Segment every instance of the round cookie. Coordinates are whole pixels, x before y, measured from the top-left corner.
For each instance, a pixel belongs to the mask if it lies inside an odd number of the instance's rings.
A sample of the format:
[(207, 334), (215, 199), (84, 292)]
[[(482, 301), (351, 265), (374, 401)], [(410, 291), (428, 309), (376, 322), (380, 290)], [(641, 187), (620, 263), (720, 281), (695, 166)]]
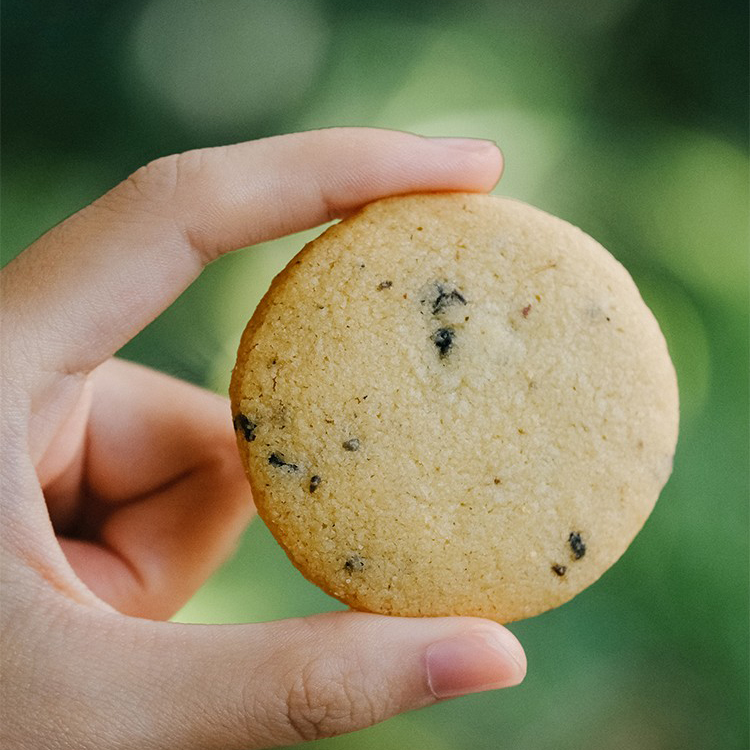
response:
[(259, 513), (296, 566), (309, 579), (353, 608), (395, 615), (476, 615), (506, 622), (533, 615), (565, 602), (594, 581), (621, 556), (645, 521), (670, 473), (677, 435), (678, 403), (675, 374), (662, 334), (625, 269), (593, 239), (566, 222), (517, 201), (476, 194), (434, 194), (389, 198), (371, 204), (309, 243), (274, 281), (242, 336), (230, 391), (238, 443)]

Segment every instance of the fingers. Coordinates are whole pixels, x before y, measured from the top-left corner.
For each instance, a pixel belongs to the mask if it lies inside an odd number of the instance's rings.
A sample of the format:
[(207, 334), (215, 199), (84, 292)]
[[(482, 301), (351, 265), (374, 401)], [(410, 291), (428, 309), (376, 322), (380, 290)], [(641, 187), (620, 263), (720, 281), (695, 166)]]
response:
[(487, 191), (497, 182), (502, 166), (501, 154), (493, 144), (481, 141), (432, 140), (404, 133), (371, 129), (343, 128), (286, 135), (225, 147), (193, 151), (160, 159), (147, 165), (104, 196), (45, 235), (3, 270), (4, 304), (18, 329), (16, 361), (25, 362), (29, 374), (40, 368), (67, 373), (89, 371), (114, 352), (174, 300), (206, 264), (224, 252), (324, 222), (381, 196), (418, 191), (456, 190)]
[(192, 626), (145, 623), (138, 638), (148, 632), (148, 647), (129, 656), (131, 667), (139, 672), (137, 691), (149, 708), (141, 718), (166, 747), (225, 750), (270, 747), (336, 735), (369, 726), (398, 713), (428, 705), (446, 697), (514, 685), (522, 680), (527, 666), (521, 646), (510, 632), (494, 622), (471, 618), (396, 618), (352, 612), (338, 612), (309, 618), (246, 626)]
[[(45, 492), (53, 519), (62, 505), (69, 520), (61, 546), (77, 574), (97, 596), (126, 614), (157, 619), (170, 617), (230, 554), (254, 510), (249, 489), (237, 452), (227, 400), (149, 369), (119, 360), (110, 360), (92, 373), (92, 399), (83, 460), (70, 463), (74, 470), (81, 463), (84, 468), (77, 487), (60, 476)], [(60, 495), (55, 486), (71, 489), (74, 496), (86, 498), (84, 504), (70, 512), (71, 498)]]

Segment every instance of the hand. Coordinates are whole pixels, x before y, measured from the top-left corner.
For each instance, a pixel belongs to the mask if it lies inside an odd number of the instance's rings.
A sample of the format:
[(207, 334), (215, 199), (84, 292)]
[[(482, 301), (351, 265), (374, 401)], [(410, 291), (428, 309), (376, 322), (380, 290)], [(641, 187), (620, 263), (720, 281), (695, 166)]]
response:
[(228, 404), (218, 396), (111, 356), (171, 303), (209, 263), (225, 252), (337, 218), (378, 197), (416, 191), (491, 189), (501, 172), (501, 154), (491, 143), (423, 138), (403, 133), (362, 129), (331, 129), (189, 152), (156, 160), (43, 236), (2, 271), (2, 630), (4, 669), (1, 700), (3, 748), (244, 749), (291, 743), (354, 730), (442, 698), (521, 682), (526, 660), (517, 640), (499, 624), (474, 618), (406, 619), (346, 611), (254, 625), (204, 626), (157, 622), (173, 614), (230, 552), (254, 510), (237, 455)]

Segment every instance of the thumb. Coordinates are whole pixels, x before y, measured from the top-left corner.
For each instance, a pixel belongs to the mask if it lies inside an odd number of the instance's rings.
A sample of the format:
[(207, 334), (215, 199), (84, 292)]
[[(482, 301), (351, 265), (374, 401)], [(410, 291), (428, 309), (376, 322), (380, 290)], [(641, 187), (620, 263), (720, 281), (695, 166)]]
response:
[[(520, 644), (509, 631), (495, 622), (474, 618), (400, 618), (353, 612), (337, 612), (306, 618), (243, 626), (200, 626), (148, 623), (160, 663), (159, 678), (155, 683), (152, 670), (143, 694), (153, 719), (145, 723), (167, 747), (229, 750), (268, 747), (327, 737), (363, 728), (401, 712), (425, 706), (444, 698), (519, 684), (526, 673), (526, 659)], [(156, 730), (153, 722), (167, 722)]]
[(91, 205), (70, 217), (38, 240), (5, 268), (1, 276), (4, 311), (14, 330), (9, 362), (25, 362), (23, 379), (36, 382), (37, 372), (87, 373), (110, 356), (170, 304), (197, 277), (203, 266), (225, 252), (323, 223), (386, 195), (423, 191), (492, 189), (502, 169), (502, 155), (491, 142), (423, 138), (412, 134), (366, 128), (335, 128), (273, 137), (229, 146), (195, 150), (162, 158), (150, 163)]

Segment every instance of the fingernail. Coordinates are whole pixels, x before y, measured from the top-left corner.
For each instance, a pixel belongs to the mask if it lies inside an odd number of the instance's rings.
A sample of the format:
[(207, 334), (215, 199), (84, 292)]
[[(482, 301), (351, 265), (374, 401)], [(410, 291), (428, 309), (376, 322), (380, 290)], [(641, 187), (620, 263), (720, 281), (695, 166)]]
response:
[(439, 145), (457, 149), (464, 151), (479, 152), (485, 151), (492, 148), (498, 148), (492, 140), (467, 138), (447, 137), (434, 137), (429, 140)]
[(526, 657), (521, 647), (509, 631), (488, 629), (473, 632), (434, 643), (428, 647), (426, 654), (428, 685), (436, 698), (446, 698), (517, 685), (524, 679), (526, 671)]

